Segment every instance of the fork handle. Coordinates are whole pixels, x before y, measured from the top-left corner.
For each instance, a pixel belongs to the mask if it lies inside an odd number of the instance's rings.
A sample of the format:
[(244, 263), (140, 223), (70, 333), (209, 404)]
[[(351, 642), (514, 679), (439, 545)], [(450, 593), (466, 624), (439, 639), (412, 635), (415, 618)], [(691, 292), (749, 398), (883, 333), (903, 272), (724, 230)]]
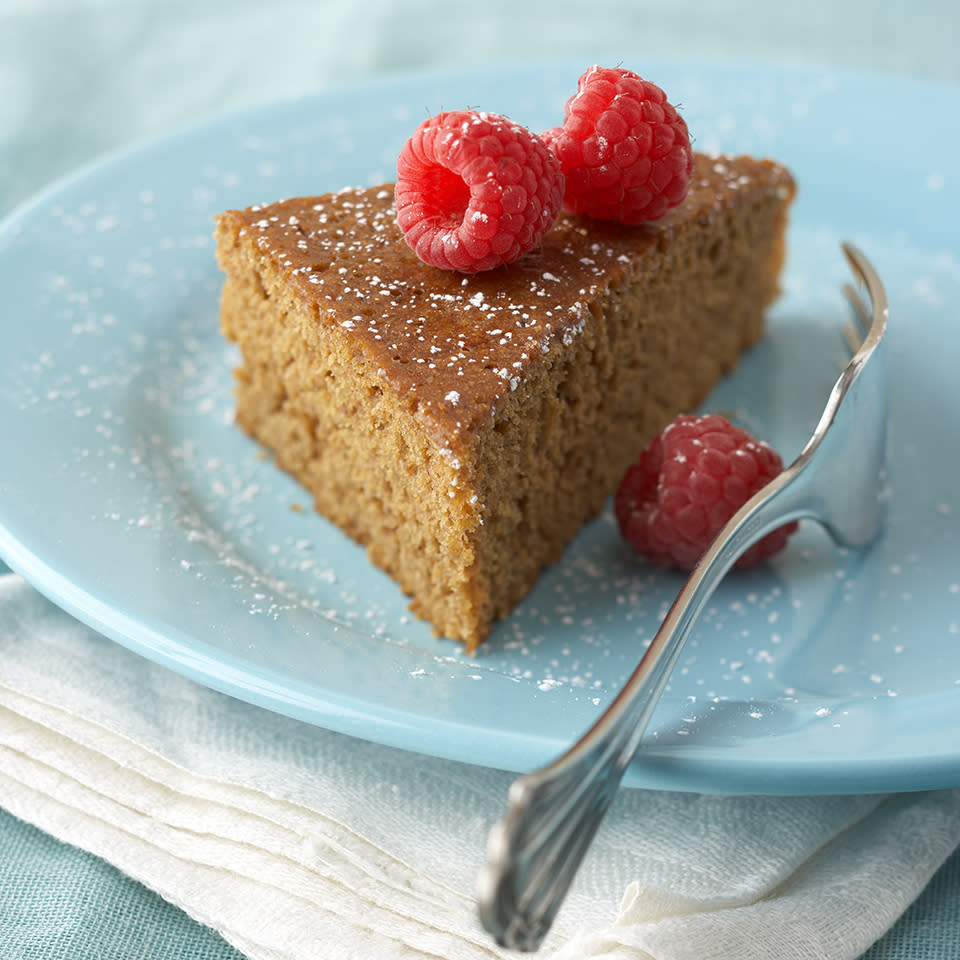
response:
[(489, 834), (487, 861), (478, 882), (478, 902), (481, 922), (502, 946), (523, 951), (538, 950), (634, 755), (659, 698), (695, 622), (721, 579), (750, 545), (785, 521), (781, 498), (776, 509), (766, 509), (773, 493), (782, 486), (774, 481), (741, 508), (694, 569), (626, 685), (583, 738), (552, 764), (516, 780), (510, 788), (508, 812)]
[[(885, 431), (858, 428), (857, 424), (885, 424), (885, 364), (882, 360), (888, 306), (881, 281), (865, 257), (849, 244), (843, 247), (856, 275), (866, 284), (872, 304), (872, 316), (856, 294), (850, 296), (857, 316), (869, 330), (864, 341), (837, 381), (817, 428), (798, 458), (739, 509), (707, 550), (684, 585), (653, 640), (627, 684), (585, 736), (551, 765), (517, 780), (511, 787), (508, 812), (490, 834), (485, 867), (479, 877), (478, 900), (481, 922), (501, 945), (520, 950), (536, 950), (545, 936), (631, 760), (690, 631), (721, 579), (749, 546), (780, 525), (802, 517), (813, 517), (825, 526), (838, 543), (860, 547), (870, 542), (879, 530), (882, 497), (862, 498), (860, 491), (875, 490), (884, 464)], [(858, 394), (849, 402), (870, 414), (845, 418), (833, 431), (842, 400), (851, 392)], [(879, 353), (866, 380), (862, 377), (869, 357)], [(831, 496), (831, 491), (856, 491), (858, 496)]]

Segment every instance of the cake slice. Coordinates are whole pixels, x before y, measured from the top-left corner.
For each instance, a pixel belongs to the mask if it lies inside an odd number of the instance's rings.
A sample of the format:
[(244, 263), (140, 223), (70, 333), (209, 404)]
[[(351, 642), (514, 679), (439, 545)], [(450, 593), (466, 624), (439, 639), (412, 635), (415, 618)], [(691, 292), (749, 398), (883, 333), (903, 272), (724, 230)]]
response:
[(793, 180), (785, 168), (765, 159), (697, 156), (688, 198), (659, 221), (639, 226), (624, 226), (562, 215), (537, 249), (508, 266), (471, 277), (426, 266), (407, 246), (396, 224), (391, 184), (221, 213), (216, 222), (217, 256), (226, 277), (222, 293), (221, 330), (240, 347), (242, 365), (236, 372), (237, 422), (310, 492), (318, 510), (366, 548), (372, 562), (390, 574), (411, 598), (411, 609), (442, 634), (474, 650), (526, 594), (584, 524), (599, 513), (631, 459), (677, 412), (693, 410), (764, 330), (764, 311), (777, 294)]

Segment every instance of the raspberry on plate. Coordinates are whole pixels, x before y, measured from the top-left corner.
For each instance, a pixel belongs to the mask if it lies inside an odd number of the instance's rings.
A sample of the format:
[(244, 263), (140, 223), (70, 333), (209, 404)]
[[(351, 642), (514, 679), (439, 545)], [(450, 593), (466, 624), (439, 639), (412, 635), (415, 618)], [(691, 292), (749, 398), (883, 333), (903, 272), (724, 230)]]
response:
[(425, 263), (438, 267), (471, 274), (512, 262), (537, 245), (544, 233), (552, 226), (561, 208), (564, 178), (557, 160), (540, 138), (522, 126), (496, 114), (463, 110), (442, 113), (423, 122), (403, 147), (398, 160), (395, 190), (397, 221), (409, 245)]
[(558, 157), (566, 178), (564, 210), (600, 219), (635, 224), (658, 219), (686, 197), (694, 160), (687, 125), (658, 86), (625, 69), (593, 66), (580, 77), (577, 93), (566, 102), (563, 125), (544, 132), (543, 138)]
[[(725, 524), (746, 501), (782, 471), (782, 460), (775, 450), (718, 415), (697, 416), (681, 414), (654, 439), (627, 470), (615, 494), (615, 513), (622, 536), (655, 562), (691, 570)], [(798, 525), (795, 520), (775, 530), (750, 547), (736, 563), (740, 568), (752, 566), (782, 549)]]

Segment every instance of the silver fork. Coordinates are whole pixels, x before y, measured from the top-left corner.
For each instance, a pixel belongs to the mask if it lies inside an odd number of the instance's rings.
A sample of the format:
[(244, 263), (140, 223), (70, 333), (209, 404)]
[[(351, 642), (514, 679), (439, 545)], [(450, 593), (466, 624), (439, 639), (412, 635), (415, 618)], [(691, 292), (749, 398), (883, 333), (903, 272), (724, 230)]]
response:
[(752, 543), (790, 520), (810, 517), (823, 525), (837, 544), (852, 548), (867, 546), (879, 532), (883, 514), (887, 421), (886, 327), (888, 307), (881, 280), (863, 254), (850, 245), (842, 247), (856, 278), (867, 288), (871, 310), (851, 284), (845, 287), (858, 328), (851, 336), (854, 354), (834, 386), (815, 432), (795, 461), (747, 502), (730, 520), (696, 566), (627, 684), (583, 738), (549, 766), (516, 779), (509, 792), (507, 813), (489, 834), (486, 863), (477, 882), (480, 921), (502, 946), (525, 951), (537, 950), (547, 933), (632, 758), (689, 633), (720, 580)]

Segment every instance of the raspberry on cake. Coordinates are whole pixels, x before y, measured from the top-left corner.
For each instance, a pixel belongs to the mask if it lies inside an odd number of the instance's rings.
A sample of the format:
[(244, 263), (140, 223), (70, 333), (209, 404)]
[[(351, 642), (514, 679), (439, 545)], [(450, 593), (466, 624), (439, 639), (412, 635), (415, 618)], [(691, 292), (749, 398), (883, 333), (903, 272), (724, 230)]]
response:
[(407, 241), (423, 261), (439, 268), (474, 273), (510, 263), (534, 247), (553, 224), (562, 204), (564, 178), (557, 160), (541, 140), (524, 127), (498, 115), (464, 110), (446, 112), (424, 121), (404, 145), (398, 158), (395, 197), (398, 223)]
[(657, 219), (685, 198), (694, 162), (687, 125), (661, 88), (627, 69), (593, 66), (580, 77), (577, 93), (566, 102), (562, 126), (545, 131), (542, 137), (557, 156), (565, 176), (564, 210), (603, 219), (635, 224)]
[(222, 330), (241, 347), (242, 365), (236, 373), (237, 421), (312, 493), (318, 510), (366, 547), (372, 561), (392, 575), (436, 631), (474, 650), (535, 584), (543, 568), (560, 558), (568, 542), (602, 507), (637, 452), (679, 412), (694, 409), (764, 331), (764, 310), (777, 294), (793, 180), (783, 167), (767, 160), (696, 156), (686, 199), (654, 222), (634, 227), (562, 214), (536, 247), (509, 265), (470, 275), (432, 267), (418, 258), (397, 226), (393, 184), (225, 212), (216, 219), (217, 255), (225, 274), (221, 311)]

